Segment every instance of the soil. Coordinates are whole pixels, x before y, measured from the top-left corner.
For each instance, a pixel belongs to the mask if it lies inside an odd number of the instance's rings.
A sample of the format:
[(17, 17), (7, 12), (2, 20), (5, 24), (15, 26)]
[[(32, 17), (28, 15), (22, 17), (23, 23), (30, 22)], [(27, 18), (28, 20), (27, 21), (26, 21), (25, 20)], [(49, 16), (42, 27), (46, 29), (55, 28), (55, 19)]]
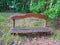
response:
[(31, 38), (25, 38), (27, 39), (23, 42), (17, 41), (18, 40), (14, 41), (14, 44), (12, 45), (60, 45), (60, 41), (58, 41), (54, 39), (50, 36), (42, 36), (40, 37), (36, 37), (29, 39)]

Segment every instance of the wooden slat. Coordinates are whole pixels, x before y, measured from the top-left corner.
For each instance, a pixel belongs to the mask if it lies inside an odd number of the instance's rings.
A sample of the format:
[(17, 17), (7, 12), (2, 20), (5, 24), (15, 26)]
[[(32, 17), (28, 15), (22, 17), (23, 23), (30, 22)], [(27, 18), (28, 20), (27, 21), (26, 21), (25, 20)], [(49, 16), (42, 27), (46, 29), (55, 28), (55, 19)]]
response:
[(30, 14), (26, 14), (21, 16), (22, 15), (18, 16), (12, 16), (11, 19), (22, 19), (30, 17), (33, 17), (43, 19), (47, 20), (48, 18), (48, 16), (40, 14), (36, 14), (28, 13)]
[(43, 32), (49, 32), (52, 31), (48, 29), (50, 28), (44, 27), (46, 28), (41, 27), (43, 28), (39, 27), (37, 28), (16, 28), (10, 29), (10, 33), (32, 33)]

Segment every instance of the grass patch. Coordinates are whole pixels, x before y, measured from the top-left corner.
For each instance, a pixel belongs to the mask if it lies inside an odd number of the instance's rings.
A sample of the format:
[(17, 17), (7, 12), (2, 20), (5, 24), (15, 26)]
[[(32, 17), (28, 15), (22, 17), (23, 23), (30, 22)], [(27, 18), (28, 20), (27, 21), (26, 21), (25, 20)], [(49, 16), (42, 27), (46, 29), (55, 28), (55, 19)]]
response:
[(5, 26), (1, 26), (3, 27), (2, 32), (3, 30), (3, 35), (1, 39), (0, 37), (0, 41), (5, 41), (6, 45), (11, 45), (12, 43), (12, 41), (17, 40), (22, 42), (26, 39), (25, 38), (24, 36), (20, 36), (16, 35), (16, 36), (11, 35), (9, 31), (10, 27), (6, 25), (3, 25)]
[[(45, 20), (40, 19), (42, 20), (39, 20), (35, 21), (37, 20), (33, 21), (35, 20), (30, 20), (31, 18), (27, 20), (26, 18), (25, 21), (23, 20), (22, 24), (20, 19), (20, 23), (19, 21), (18, 23), (19, 19), (17, 22), (16, 20), (16, 27), (19, 28), (31, 27), (33, 28), (36, 27), (43, 27), (44, 25)], [(30, 22), (31, 21), (33, 22)]]
[(60, 34), (54, 34), (53, 37), (55, 39), (60, 40)]
[(60, 29), (58, 30), (56, 30), (53, 35), (53, 38), (57, 39), (55, 40), (60, 40)]
[(7, 21), (7, 17), (0, 16), (0, 22), (4, 22)]
[(18, 36), (16, 35), (17, 36), (12, 36), (9, 31), (10, 27), (9, 25), (5, 25), (6, 21), (8, 21), (9, 16), (13, 15), (14, 14), (16, 13), (0, 13), (0, 29), (3, 33), (3, 35), (1, 39), (0, 37), (0, 42), (3, 41), (7, 44), (5, 45), (11, 45), (12, 41), (15, 40), (16, 40), (16, 38), (21, 41), (24, 41), (25, 37)]

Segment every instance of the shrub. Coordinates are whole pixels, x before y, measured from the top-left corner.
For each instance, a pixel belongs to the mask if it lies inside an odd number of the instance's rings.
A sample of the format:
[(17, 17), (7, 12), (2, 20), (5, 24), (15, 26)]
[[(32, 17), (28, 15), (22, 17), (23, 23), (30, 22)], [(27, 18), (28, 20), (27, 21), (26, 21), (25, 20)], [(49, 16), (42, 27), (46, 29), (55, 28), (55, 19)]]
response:
[(30, 7), (30, 11), (33, 13), (42, 13), (44, 10), (44, 8), (43, 8), (46, 3), (45, 1), (41, 1), (39, 0), (38, 2), (34, 2), (34, 0), (32, 0), (31, 3)]

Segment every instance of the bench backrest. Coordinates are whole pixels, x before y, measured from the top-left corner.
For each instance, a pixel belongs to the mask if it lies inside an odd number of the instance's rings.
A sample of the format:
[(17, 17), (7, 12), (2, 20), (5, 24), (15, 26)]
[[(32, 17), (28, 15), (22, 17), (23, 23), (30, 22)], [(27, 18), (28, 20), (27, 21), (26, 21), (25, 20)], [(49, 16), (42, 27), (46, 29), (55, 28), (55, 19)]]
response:
[[(46, 20), (48, 19), (48, 16), (40, 14), (34, 14), (30, 13), (28, 14), (17, 16), (12, 16), (11, 18), (13, 21), (13, 28), (15, 28), (15, 20), (19, 19), (30, 18), (28, 17), (33, 17)], [(45, 20), (44, 26), (45, 28), (47, 24)]]

